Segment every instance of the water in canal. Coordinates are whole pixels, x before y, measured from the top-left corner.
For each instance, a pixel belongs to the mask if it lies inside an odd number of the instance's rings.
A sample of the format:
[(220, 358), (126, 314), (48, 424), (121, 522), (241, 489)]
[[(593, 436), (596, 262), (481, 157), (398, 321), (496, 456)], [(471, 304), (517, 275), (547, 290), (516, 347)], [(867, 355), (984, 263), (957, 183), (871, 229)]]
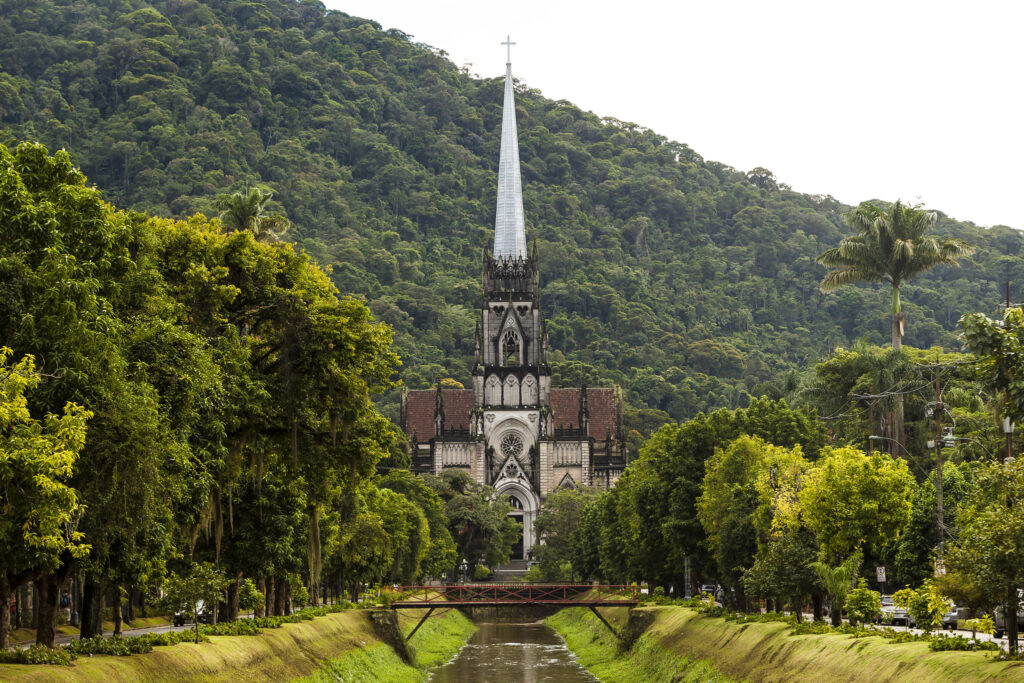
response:
[(531, 683), (547, 682), (562, 683), (593, 682), (597, 680), (578, 664), (560, 636), (551, 628), (541, 623), (478, 623), (478, 630), (453, 660), (436, 670), (430, 678), (431, 683), (478, 683), (485, 680), (494, 683), (514, 682)]

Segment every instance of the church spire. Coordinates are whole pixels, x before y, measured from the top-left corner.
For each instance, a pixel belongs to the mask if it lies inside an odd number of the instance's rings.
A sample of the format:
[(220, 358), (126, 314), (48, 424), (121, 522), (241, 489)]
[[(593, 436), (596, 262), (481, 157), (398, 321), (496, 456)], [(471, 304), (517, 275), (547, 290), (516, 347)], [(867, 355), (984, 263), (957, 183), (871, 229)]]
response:
[(515, 44), (508, 37), (502, 44), (508, 48), (508, 58), (506, 68), (500, 154), (493, 256), (497, 259), (508, 258), (527, 258), (527, 250), (521, 182), (513, 82), (511, 68), (510, 47)]

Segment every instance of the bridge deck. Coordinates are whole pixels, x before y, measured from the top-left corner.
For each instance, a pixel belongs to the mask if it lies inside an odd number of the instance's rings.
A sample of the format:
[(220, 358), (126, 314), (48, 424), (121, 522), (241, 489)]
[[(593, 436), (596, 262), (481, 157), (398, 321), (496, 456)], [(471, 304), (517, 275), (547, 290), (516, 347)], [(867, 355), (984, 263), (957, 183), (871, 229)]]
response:
[(437, 607), (504, 607), (520, 605), (566, 605), (588, 607), (630, 607), (639, 604), (639, 590), (637, 586), (602, 586), (587, 584), (545, 584), (515, 583), (511, 584), (467, 584), (424, 586), (407, 586), (387, 588), (392, 609), (407, 609)]

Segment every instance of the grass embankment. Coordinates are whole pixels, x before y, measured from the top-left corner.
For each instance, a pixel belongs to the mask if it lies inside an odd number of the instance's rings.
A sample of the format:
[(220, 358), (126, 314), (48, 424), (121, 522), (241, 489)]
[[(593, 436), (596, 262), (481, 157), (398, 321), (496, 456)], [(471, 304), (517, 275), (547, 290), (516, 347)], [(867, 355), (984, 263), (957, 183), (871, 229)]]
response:
[[(398, 683), (417, 683), (427, 679), (429, 669), (445, 663), (453, 657), (477, 629), (470, 620), (457, 610), (451, 609), (439, 614), (432, 615), (417, 631), (410, 642), (415, 652), (416, 667), (406, 665), (390, 647), (380, 642), (371, 647), (347, 652), (325, 663), (316, 673), (304, 680), (311, 683), (331, 681), (383, 681)], [(419, 621), (424, 610), (399, 611), (401, 631), (407, 636)]]
[[(100, 681), (104, 683), (195, 680), (210, 681), (287, 681), (316, 673), (323, 667), (324, 677), (316, 680), (368, 680), (420, 681), (426, 678), (424, 670), (404, 664), (391, 649), (376, 636), (369, 611), (350, 610), (267, 630), (255, 636), (215, 636), (201, 644), (186, 643), (154, 649), (151, 653), (126, 657), (105, 656), (81, 657), (70, 666), (26, 665), (0, 665), (0, 681)], [(429, 628), (438, 644), (445, 642), (450, 649), (460, 633), (465, 631), (464, 616), (447, 614), (431, 620), (420, 629), (413, 641)], [(422, 642), (425, 660), (442, 656), (434, 643)], [(337, 675), (331, 675), (327, 668), (342, 661)]]
[[(734, 680), (723, 675), (710, 663), (665, 649), (649, 632), (642, 635), (629, 652), (622, 655), (617, 654), (618, 640), (597, 617), (585, 608), (570, 608), (562, 610), (545, 621), (563, 636), (580, 663), (604, 683), (624, 683), (669, 681), (683, 683), (728, 683)], [(620, 632), (625, 627), (628, 613), (627, 608), (601, 608), (602, 615)]]
[[(894, 643), (879, 637), (854, 638), (844, 634), (793, 635), (785, 623), (734, 623), (718, 618), (698, 614), (695, 610), (679, 607), (651, 607), (654, 617), (653, 623), (625, 660), (636, 655), (637, 649), (656, 648), (643, 656), (656, 660), (659, 654), (711, 663), (722, 674), (751, 681), (848, 681), (852, 682), (905, 681), (955, 682), (966, 681), (1024, 681), (1024, 662), (999, 662), (983, 652), (932, 652), (924, 642)], [(579, 616), (565, 616), (561, 613), (554, 618), (566, 621), (566, 637), (572, 647), (573, 638), (580, 638)], [(651, 681), (677, 680), (671, 675), (655, 673), (648, 676)], [(604, 678), (599, 667), (593, 672), (605, 681), (626, 680), (621, 677)], [(592, 629), (597, 620), (591, 615), (586, 628)], [(580, 652), (580, 661), (586, 665), (586, 658)], [(557, 622), (551, 624), (561, 631)]]

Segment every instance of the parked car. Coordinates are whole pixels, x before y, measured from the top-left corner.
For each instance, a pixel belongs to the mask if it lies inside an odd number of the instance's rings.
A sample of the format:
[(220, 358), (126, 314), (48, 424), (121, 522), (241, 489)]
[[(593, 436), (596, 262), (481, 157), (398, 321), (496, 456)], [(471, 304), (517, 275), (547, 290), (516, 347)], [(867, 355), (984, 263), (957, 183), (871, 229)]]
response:
[(881, 595), (881, 616), (880, 621), (885, 623), (900, 624), (908, 627), (913, 625), (913, 620), (905, 608), (900, 607), (894, 604), (891, 595)]
[[(197, 621), (202, 624), (213, 624), (213, 614), (211, 610), (207, 610), (204, 603), (200, 601), (197, 606)], [(174, 613), (172, 622), (175, 627), (182, 626), (189, 620), (189, 616), (184, 612), (179, 611)]]
[[(1000, 607), (995, 609), (993, 615), (994, 629), (993, 636), (996, 638), (1002, 638), (1006, 632), (1006, 622), (1004, 609)], [(1024, 634), (1024, 609), (1019, 609), (1017, 615), (1017, 626), (1019, 634)]]
[(942, 629), (957, 629), (960, 620), (968, 619), (967, 608), (953, 606), (951, 609), (944, 613), (942, 619)]

